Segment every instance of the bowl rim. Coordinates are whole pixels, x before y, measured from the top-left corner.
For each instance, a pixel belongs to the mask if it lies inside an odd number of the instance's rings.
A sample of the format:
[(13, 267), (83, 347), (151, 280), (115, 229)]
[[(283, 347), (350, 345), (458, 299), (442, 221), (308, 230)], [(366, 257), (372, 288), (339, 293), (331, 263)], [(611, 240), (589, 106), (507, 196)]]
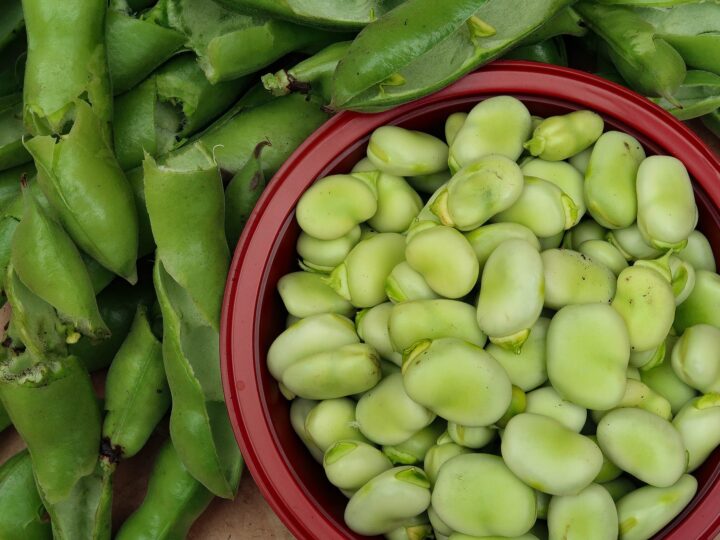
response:
[[(344, 111), (328, 120), (297, 148), (270, 181), (248, 220), (234, 253), (224, 294), (220, 337), (221, 371), (226, 402), (235, 437), (239, 444), (249, 470), (265, 499), (295, 537), (301, 539), (321, 538), (325, 539), (354, 538), (336, 530), (324, 509), (315, 506), (296, 479), (286, 455), (275, 443), (272, 424), (255, 368), (257, 355), (257, 322), (260, 312), (257, 302), (265, 280), (265, 261), (274, 254), (267, 249), (287, 230), (287, 216), (293, 211), (275, 197), (289, 177), (300, 174), (314, 179), (330, 166), (325, 155), (329, 147), (337, 152), (334, 161), (347, 147), (344, 141), (358, 140), (353, 129), (362, 125), (364, 132), (380, 125), (397, 122), (430, 105), (455, 98), (504, 94), (560, 100), (613, 117), (629, 125), (672, 155), (681, 156), (693, 176), (716, 207), (720, 209), (720, 159), (694, 132), (661, 108), (637, 93), (615, 83), (583, 71), (535, 62), (503, 60), (491, 63), (438, 92), (383, 112), (368, 114)], [(683, 513), (677, 525), (661, 537), (669, 540), (712, 539), (720, 530), (720, 465), (706, 484), (704, 498)]]

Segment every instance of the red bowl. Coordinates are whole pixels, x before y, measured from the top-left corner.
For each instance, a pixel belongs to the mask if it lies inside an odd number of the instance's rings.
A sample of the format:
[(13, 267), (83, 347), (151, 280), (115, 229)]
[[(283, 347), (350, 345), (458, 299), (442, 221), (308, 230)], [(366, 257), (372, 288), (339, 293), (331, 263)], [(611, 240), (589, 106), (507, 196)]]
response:
[[(512, 95), (522, 100), (532, 113), (545, 116), (586, 108), (600, 113), (609, 127), (634, 135), (650, 154), (667, 154), (682, 159), (696, 183), (695, 190), (700, 213), (699, 228), (708, 236), (716, 256), (720, 255), (720, 161), (700, 139), (679, 121), (641, 96), (614, 83), (580, 71), (531, 62), (503, 61), (491, 64), (443, 90), (422, 99), (378, 114), (339, 113), (323, 125), (295, 151), (269, 184), (251, 216), (236, 249), (225, 292), (221, 336), (222, 371), (225, 395), (232, 425), (249, 470), (269, 504), (297, 539), (360, 539), (345, 526), (343, 516), (346, 498), (326, 480), (322, 467), (314, 461), (289, 424), (289, 406), (266, 368), (266, 354), (273, 339), (284, 329), (286, 313), (275, 287), (280, 276), (297, 269), (295, 245), (300, 230), (294, 218), (294, 208), (300, 196), (315, 180), (329, 174), (347, 172), (364, 154), (371, 131), (388, 123), (442, 134), (444, 120), (450, 113), (469, 110), (475, 103), (495, 95)], [(696, 473), (700, 486), (696, 497), (680, 515), (655, 538), (678, 540), (711, 540), (720, 530), (720, 454), (717, 450)]]

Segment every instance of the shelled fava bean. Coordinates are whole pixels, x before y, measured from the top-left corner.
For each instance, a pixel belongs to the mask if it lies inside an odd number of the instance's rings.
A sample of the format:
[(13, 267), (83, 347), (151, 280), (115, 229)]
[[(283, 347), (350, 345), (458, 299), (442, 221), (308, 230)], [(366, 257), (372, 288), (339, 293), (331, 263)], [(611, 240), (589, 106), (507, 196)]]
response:
[[(303, 270), (285, 275), (277, 286), (292, 322), (270, 347), (267, 364), (286, 397), (292, 398), (292, 425), (313, 456), (323, 464), (328, 480), (348, 497), (345, 521), (354, 532), (397, 539), (454, 538), (647, 539), (673, 520), (694, 496), (698, 485), (692, 474), (720, 443), (720, 280), (708, 240), (695, 228), (698, 216), (689, 174), (678, 158), (646, 155), (640, 143), (628, 134), (604, 129), (603, 119), (589, 110), (534, 121), (522, 101), (504, 95), (484, 100), (466, 114), (451, 114), (444, 129), (447, 143), (433, 135), (392, 126), (379, 127), (370, 137), (367, 156), (351, 172), (318, 179), (304, 194), (297, 205), (299, 264)], [(412, 186), (426, 185), (422, 177), (448, 179), (424, 201)]]

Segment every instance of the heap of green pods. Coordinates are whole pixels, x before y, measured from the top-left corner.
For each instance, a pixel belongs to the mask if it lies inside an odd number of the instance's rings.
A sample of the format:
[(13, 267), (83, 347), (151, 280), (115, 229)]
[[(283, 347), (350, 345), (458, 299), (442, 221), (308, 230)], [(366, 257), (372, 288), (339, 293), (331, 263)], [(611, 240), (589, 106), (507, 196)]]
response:
[[(350, 170), (320, 178), (302, 195), (297, 206), (299, 268), (277, 280), (277, 292), (288, 313), (288, 325), (267, 350), (267, 367), (290, 403), (291, 426), (335, 487), (348, 499), (344, 521), (354, 533), (397, 539), (482, 540), (501, 539), (646, 540), (674, 520), (699, 489), (693, 475), (720, 445), (720, 281), (710, 240), (696, 228), (699, 218), (691, 178), (683, 163), (672, 156), (650, 155), (632, 135), (607, 129), (604, 118), (589, 110), (546, 118), (536, 117), (515, 97), (497, 95), (450, 116), (430, 134), (393, 125), (380, 127), (371, 134), (366, 155)], [(55, 319), (51, 309), (43, 317), (20, 319), (12, 329), (17, 334)], [(19, 307), (34, 300), (19, 287), (11, 263), (7, 278)], [(32, 346), (63, 349), (64, 344), (38, 340)], [(479, 20), (467, 27), (490, 32)]]

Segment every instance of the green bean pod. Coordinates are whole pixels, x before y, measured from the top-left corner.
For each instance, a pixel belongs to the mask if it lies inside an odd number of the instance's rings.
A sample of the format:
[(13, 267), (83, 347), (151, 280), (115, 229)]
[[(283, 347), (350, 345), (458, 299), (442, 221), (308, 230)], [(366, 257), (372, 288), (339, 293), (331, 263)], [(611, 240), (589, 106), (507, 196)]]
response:
[(410, 398), (449, 421), (469, 426), (487, 426), (499, 421), (511, 404), (511, 384), (503, 368), (494, 358), (477, 346), (455, 338), (442, 338), (435, 340), (422, 340), (404, 353), (402, 370), (404, 387)]
[(564, 536), (568, 539), (605, 540), (613, 540), (617, 538), (618, 524), (617, 512), (613, 499), (605, 488), (597, 484), (592, 484), (575, 495), (553, 497), (549, 504), (547, 520), (551, 538)]
[(563, 41), (559, 39), (549, 39), (533, 44), (520, 46), (512, 50), (508, 53), (504, 55), (505, 59), (525, 60), (563, 66), (567, 66), (567, 52)]
[(25, 134), (25, 129), (22, 118), (22, 98), (19, 94), (0, 98), (0, 171), (21, 165), (31, 160), (30, 156), (27, 152), (22, 143), (22, 138)]
[(393, 306), (388, 322), (389, 336), (395, 351), (401, 353), (419, 341), (425, 339), (456, 338), (480, 347), (485, 345), (487, 338), (480, 329), (472, 306), (463, 302), (445, 299), (435, 299), (404, 302)]
[(114, 93), (119, 94), (126, 92), (142, 81), (156, 68), (182, 48), (186, 38), (180, 31), (164, 26), (161, 22), (165, 1), (157, 2), (154, 8), (139, 14), (134, 13), (126, 0), (111, 0), (106, 17), (106, 42), (108, 62)]
[(356, 420), (360, 430), (366, 437), (377, 444), (388, 445), (400, 444), (431, 423), (437, 417), (434, 413), (412, 399), (405, 390), (403, 382), (403, 377), (399, 372), (388, 376), (383, 379), (372, 389), (363, 395), (357, 404), (356, 415)]
[(26, 0), (23, 5), (28, 41), (28, 51), (23, 92), (25, 124), (33, 135), (45, 135), (64, 132), (68, 122), (73, 120), (79, 100), (84, 100), (97, 120), (98, 130), (95, 134), (97, 141), (91, 140), (90, 144), (102, 145), (109, 137), (109, 124), (112, 114), (112, 102), (104, 36), (106, 3), (99, 0), (74, 0), (59, 7), (43, 0)]
[(561, 116), (548, 117), (534, 130), (532, 138), (523, 145), (532, 155), (548, 161), (560, 161), (568, 158), (584, 150), (593, 144), (603, 133), (604, 123), (601, 117), (592, 111), (580, 110)]
[(438, 418), (431, 424), (422, 429), (400, 444), (394, 445), (385, 445), (382, 449), (383, 453), (391, 460), (394, 465), (411, 465), (422, 463), (428, 450), (435, 445), (438, 438), (445, 430), (448, 424), (442, 419)]
[(422, 469), (410, 466), (392, 468), (380, 474), (361, 487), (351, 498), (346, 508), (344, 516), (346, 524), (355, 532), (366, 535), (383, 534), (401, 526), (407, 520), (425, 511), (430, 503), (430, 482)]
[(0, 367), (3, 375), (0, 385), (0, 397), (13, 423), (30, 450), (36, 481), (41, 495), (48, 507), (59, 503), (69, 496), (76, 483), (95, 470), (100, 442), (100, 412), (88, 374), (75, 357), (53, 358), (38, 362), (26, 353), (20, 356), (6, 360)]
[(86, 267), (77, 249), (70, 238), (60, 225), (47, 215), (30, 189), (25, 187), (23, 197), (24, 210), (22, 219), (15, 230), (12, 240), (11, 257), (12, 266), (20, 279), (29, 290), (56, 309), (61, 320), (68, 322), (84, 334), (92, 337), (101, 338), (109, 336), (109, 331), (99, 312), (91, 280)]
[(579, 219), (579, 212), (571, 196), (567, 194), (554, 183), (538, 178), (526, 176), (522, 193), (513, 205), (493, 217), (494, 222), (513, 222), (527, 227), (539, 238), (553, 237), (576, 224)]
[[(445, 86), (485, 63), (502, 55), (530, 35), (561, 10), (569, 5), (568, 1), (558, 0), (528, 4), (519, 0), (492, 0), (479, 5), (473, 1), (460, 2), (450, 7), (427, 0), (410, 0), (367, 26), (354, 41), (345, 57), (338, 65), (333, 85), (333, 107), (367, 111), (381, 110), (428, 94)], [(382, 56), (375, 53), (379, 50), (383, 51)]]
[(714, 112), (707, 114), (702, 117), (702, 121), (705, 126), (713, 133), (717, 136), (720, 136), (720, 108), (714, 111)]
[(487, 454), (468, 454), (456, 457), (446, 462), (440, 470), (432, 494), (432, 507), (442, 521), (453, 530), (465, 534), (482, 537), (491, 535), (513, 537), (524, 534), (530, 530), (536, 520), (536, 501), (534, 491), (513, 474), (500, 457)]
[(589, 2), (582, 2), (575, 7), (591, 29), (596, 33), (609, 45), (611, 57), (616, 68), (635, 90), (645, 95), (662, 96), (673, 103), (675, 93), (685, 77), (686, 71), (682, 56), (666, 41), (658, 35), (654, 26), (641, 18), (630, 9), (624, 7), (606, 6)]
[(530, 135), (531, 125), (530, 113), (522, 102), (513, 97), (507, 96), (497, 96), (482, 101), (469, 112), (465, 121), (454, 138), (450, 148), (449, 163), (451, 171), (455, 172), (485, 156), (493, 154), (498, 154), (516, 162), (522, 152), (524, 143)]
[[(653, 101), (681, 120), (687, 120), (711, 114), (720, 107), (720, 75), (708, 71), (688, 70), (683, 82), (674, 95), (674, 104), (663, 98), (652, 98)], [(718, 62), (717, 70), (720, 70), (720, 62)]]
[(525, 240), (511, 239), (505, 241), (492, 252), (483, 271), (477, 306), (477, 319), (480, 329), (490, 337), (491, 341), (504, 348), (519, 350), (528, 337), (531, 329), (540, 316), (544, 298), (544, 282), (542, 258), (533, 245)]
[(44, 511), (43, 504), (38, 494), (33, 475), (31, 459), (27, 450), (23, 450), (6, 461), (0, 467), (0, 502), (4, 510), (0, 516), (0, 535), (6, 538), (20, 538), (30, 540), (50, 540), (52, 537), (50, 525), (43, 517)]
[(615, 295), (616, 285), (616, 277), (611, 270), (576, 251), (551, 249), (541, 252), (544, 273), (545, 285), (544, 305), (549, 308), (557, 310), (567, 305), (593, 303), (609, 303)]
[(360, 430), (356, 421), (356, 403), (348, 398), (327, 399), (316, 403), (308, 412), (305, 418), (304, 427), (307, 438), (314, 446), (322, 452), (326, 452), (335, 443), (342, 440), (350, 440), (364, 442), (369, 442)]
[(615, 131), (608, 131), (602, 135), (594, 145), (585, 175), (585, 195), (589, 213), (601, 225), (607, 228), (618, 229), (632, 225), (636, 218), (637, 212), (636, 177), (638, 169), (646, 154), (638, 141), (629, 135)]
[(138, 247), (138, 222), (131, 189), (108, 144), (99, 135), (101, 128), (100, 120), (86, 102), (78, 101), (75, 106), (74, 122), (70, 132), (57, 140), (52, 136), (41, 136), (31, 139), (25, 143), (38, 168), (38, 182), (68, 233), (79, 247), (104, 266), (132, 283), (137, 279), (136, 262)]
[(153, 279), (163, 318), (163, 359), (173, 404), (170, 421), (170, 431), (174, 446), (187, 470), (214, 493), (230, 499), (236, 491), (242, 466), (242, 459), (233, 436), (225, 406), (219, 370), (219, 318), (225, 279), (229, 262), (229, 254), (224, 232), (224, 197), (221, 180), (216, 167), (208, 162), (204, 168), (187, 170), (156, 165), (151, 157), (144, 162), (146, 200), (157, 248)]
[(696, 479), (691, 475), (685, 474), (673, 485), (666, 487), (645, 486), (630, 492), (617, 501), (617, 505), (620, 533), (624, 540), (644, 540), (650, 538), (676, 517), (687, 505), (692, 499), (697, 491), (698, 484)]
[(331, 483), (340, 489), (352, 492), (357, 491), (371, 479), (389, 469), (393, 466), (390, 460), (383, 452), (371, 445), (361, 441), (351, 440), (340, 440), (329, 447), (325, 453), (323, 461), (323, 465), (326, 475)]
[[(571, 402), (589, 409), (606, 410), (615, 407), (625, 394), (626, 374), (630, 352), (628, 331), (621, 316), (607, 304), (586, 304), (563, 307), (551, 320), (547, 334), (547, 368), (549, 380), (561, 396)], [(581, 366), (576, 360), (579, 356), (584, 359)]]
[(262, 151), (270, 144), (266, 141), (261, 141), (255, 148), (250, 159), (246, 163), (232, 178), (225, 189), (225, 230), (229, 248), (234, 248), (250, 215), (266, 185), (266, 178), (262, 166)]
[(125, 459), (133, 456), (144, 446), (155, 427), (165, 414), (170, 405), (170, 397), (162, 361), (162, 346), (152, 332), (145, 308), (141, 306), (138, 309), (130, 331), (116, 355), (107, 374), (104, 407), (106, 412), (103, 427), (103, 437), (111, 449), (114, 459)]
[(172, 443), (168, 442), (159, 452), (149, 481), (146, 495), (140, 507), (125, 521), (115, 537), (119, 540), (153, 540), (177, 538), (185, 538), (192, 524), (202, 513), (213, 498), (213, 494), (194, 478), (184, 466), (179, 454), (175, 449)]
[(520, 196), (523, 190), (524, 181), (523, 174), (515, 162), (500, 155), (487, 155), (464, 167), (452, 176), (445, 189), (437, 197), (431, 207), (431, 211), (436, 214), (444, 225), (453, 226), (462, 231), (470, 231), (482, 225), (494, 215), (512, 206)]
[(477, 282), (479, 271), (479, 264), (470, 244), (466, 238), (454, 228), (443, 226), (436, 226), (420, 232), (408, 239), (405, 256), (409, 265), (423, 276), (432, 290), (444, 297), (453, 299), (463, 297), (471, 291)]
[(627, 326), (632, 350), (637, 351), (644, 351), (656, 348), (662, 343), (672, 326), (675, 313), (675, 299), (670, 285), (657, 271), (641, 266), (633, 266), (622, 271), (618, 277), (617, 286), (617, 292), (611, 306), (620, 313)]
[(115, 99), (114, 107), (113, 140), (118, 162), (124, 171), (141, 165), (145, 151), (152, 156), (165, 154), (183, 143), (187, 138), (205, 127), (229, 108), (250, 84), (250, 77), (212, 85), (207, 79), (192, 54), (182, 54), (171, 59), (140, 84)]

